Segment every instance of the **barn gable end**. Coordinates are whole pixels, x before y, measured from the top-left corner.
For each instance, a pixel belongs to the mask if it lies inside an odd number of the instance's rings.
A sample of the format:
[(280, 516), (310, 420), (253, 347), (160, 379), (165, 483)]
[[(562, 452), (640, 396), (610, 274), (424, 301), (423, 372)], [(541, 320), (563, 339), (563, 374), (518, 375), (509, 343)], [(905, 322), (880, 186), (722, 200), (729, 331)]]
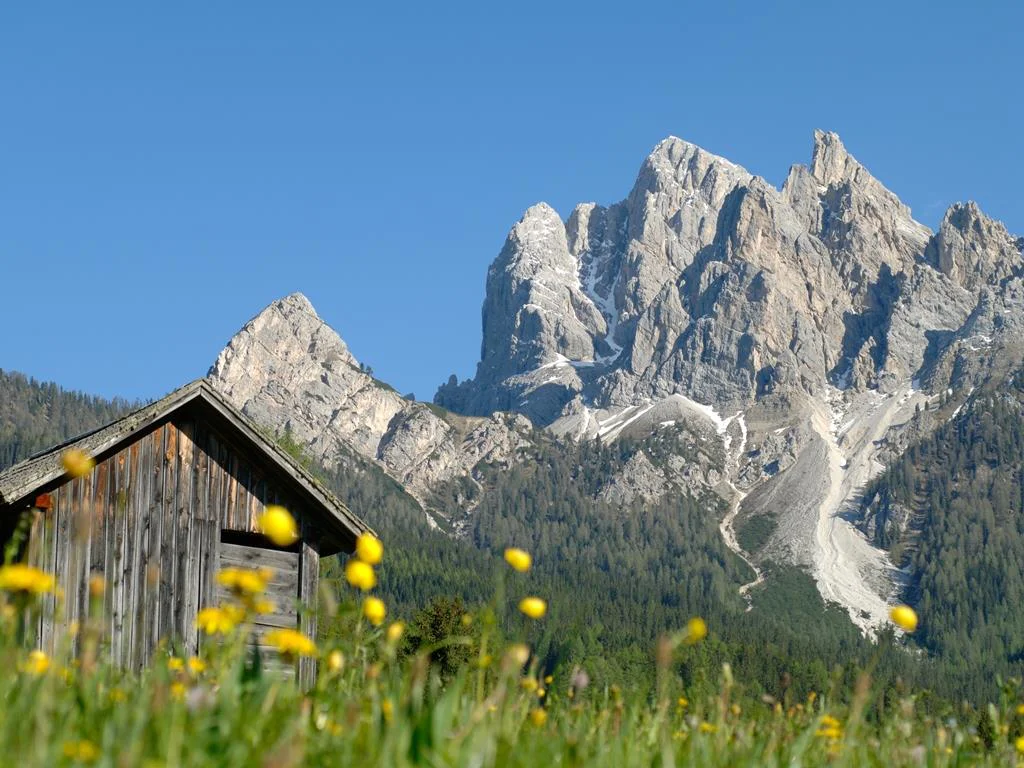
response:
[[(316, 631), (314, 614), (295, 610), (300, 603), (315, 605), (320, 555), (352, 550), (356, 536), (367, 527), (301, 467), (263, 435), (202, 379), (115, 423), (24, 462), (0, 474), (0, 521), (10, 530), (24, 511), (32, 515), (27, 552), (29, 562), (55, 574), (65, 597), (60, 611), (50, 596), (38, 628), (41, 648), (53, 652), (58, 630), (91, 614), (104, 617), (113, 661), (137, 669), (148, 663), (161, 640), (178, 643), (184, 653), (196, 653), (200, 641), (195, 628), (196, 612), (220, 600), (215, 574), (222, 567), (243, 562), (275, 568), (270, 590), (279, 608), (256, 629), (298, 625), (313, 637)], [(257, 519), (267, 504), (285, 505), (300, 524), (300, 540), (288, 550), (280, 550), (259, 534)], [(96, 459), (96, 467), (84, 477), (70, 478), (63, 469), (60, 457), (69, 449), (79, 449)], [(90, 578), (102, 576), (103, 588), (90, 593)], [(313, 666), (306, 662), (299, 674), (311, 680)]]

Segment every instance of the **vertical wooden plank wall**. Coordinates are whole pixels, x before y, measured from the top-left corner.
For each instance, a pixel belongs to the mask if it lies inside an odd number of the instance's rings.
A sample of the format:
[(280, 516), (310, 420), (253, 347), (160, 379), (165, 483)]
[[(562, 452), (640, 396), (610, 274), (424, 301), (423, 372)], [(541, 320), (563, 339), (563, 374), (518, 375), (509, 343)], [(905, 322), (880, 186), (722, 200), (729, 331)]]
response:
[[(185, 654), (198, 651), (195, 617), (201, 608), (214, 604), (222, 530), (256, 533), (258, 515), (268, 503), (284, 503), (299, 519), (305, 541), (299, 553), (298, 598), (315, 609), (319, 564), (319, 544), (315, 529), (277, 481), (270, 478), (204, 421), (182, 420), (162, 424), (96, 465), (90, 475), (70, 481), (50, 492), (51, 508), (37, 511), (30, 530), (29, 561), (56, 575), (64, 596), (62, 607), (48, 597), (37, 631), (41, 647), (51, 653), (72, 622), (87, 619), (92, 601), (97, 616), (102, 616), (114, 663), (138, 669), (150, 661), (159, 644), (172, 639)], [(308, 609), (302, 615), (303, 630), (315, 637), (316, 615)], [(90, 598), (89, 583), (91, 576), (102, 576), (105, 586), (100, 596)], [(312, 683), (315, 662), (299, 667), (302, 680)]]
[[(319, 569), (319, 544), (314, 532), (307, 525), (302, 525), (303, 538), (300, 544), (299, 581), (299, 596), (302, 606), (301, 629), (308, 637), (316, 638), (317, 634), (318, 585)], [(316, 659), (304, 657), (299, 660), (299, 682), (305, 688), (310, 688), (314, 684), (316, 675)]]

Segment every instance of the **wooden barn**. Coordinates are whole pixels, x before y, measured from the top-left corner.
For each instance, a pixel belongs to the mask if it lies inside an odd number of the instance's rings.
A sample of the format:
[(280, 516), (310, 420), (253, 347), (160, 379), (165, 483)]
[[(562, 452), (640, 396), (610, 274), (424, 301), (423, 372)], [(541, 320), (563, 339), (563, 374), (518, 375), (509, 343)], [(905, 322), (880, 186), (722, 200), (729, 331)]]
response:
[[(221, 601), (216, 571), (229, 566), (268, 566), (275, 571), (266, 595), (277, 604), (277, 613), (262, 617), (256, 635), (272, 626), (296, 627), (315, 637), (316, 619), (312, 611), (297, 612), (296, 604), (316, 604), (320, 557), (353, 550), (356, 537), (367, 527), (293, 459), (257, 429), (204, 380), (199, 380), (101, 429), (22, 462), (0, 474), (0, 532), (6, 541), (25, 512), (32, 516), (27, 545), (28, 562), (54, 574), (65, 596), (58, 615), (50, 596), (37, 629), (40, 648), (53, 652), (57, 631), (88, 614), (90, 577), (104, 577), (103, 607), (113, 662), (138, 669), (148, 663), (161, 640), (173, 640), (186, 653), (196, 653), (200, 641), (195, 622), (198, 610)], [(258, 531), (257, 518), (269, 503), (285, 506), (299, 522), (299, 542), (288, 548), (276, 547)], [(62, 466), (62, 455), (76, 448), (96, 460), (95, 469), (81, 478), (70, 478)], [(300, 677), (309, 682), (316, 670), (312, 662), (300, 663)]]

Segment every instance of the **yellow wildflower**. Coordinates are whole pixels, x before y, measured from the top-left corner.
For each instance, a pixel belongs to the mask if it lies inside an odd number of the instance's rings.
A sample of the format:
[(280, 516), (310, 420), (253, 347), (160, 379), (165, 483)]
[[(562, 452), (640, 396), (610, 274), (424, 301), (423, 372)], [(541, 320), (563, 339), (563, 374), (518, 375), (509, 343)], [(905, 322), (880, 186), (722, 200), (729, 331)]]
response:
[(50, 666), (50, 661), (47, 655), (42, 651), (37, 649), (30, 652), (24, 666), (24, 670), (33, 675), (39, 676), (45, 674), (48, 670)]
[(553, 675), (548, 675), (544, 677), (544, 682), (549, 685), (553, 682)]
[(547, 720), (548, 715), (545, 709), (538, 707), (536, 708), (532, 709), (529, 716), (532, 724), (539, 728), (544, 726)]
[(105, 591), (105, 580), (103, 576), (99, 574), (93, 574), (89, 580), (89, 593), (92, 598), (97, 599), (102, 598)]
[(273, 614), (276, 610), (276, 604), (273, 600), (265, 599), (260, 599), (253, 602), (252, 607), (253, 612), (259, 614)]
[(530, 653), (529, 647), (521, 643), (511, 645), (507, 650), (506, 655), (512, 662), (521, 667), (526, 664), (529, 659)]
[(109, 698), (112, 703), (119, 703), (124, 702), (127, 698), (126, 693), (122, 689), (114, 687), (110, 690), (109, 694)]
[(547, 604), (543, 599), (536, 597), (525, 597), (519, 604), (519, 608), (522, 613), (531, 618), (536, 620), (541, 618), (545, 615), (547, 608)]
[(685, 643), (691, 645), (698, 643), (706, 637), (708, 631), (705, 621), (699, 617), (693, 617), (688, 621), (685, 632), (684, 639)]
[(216, 575), (217, 582), (229, 590), (237, 596), (244, 598), (261, 594), (266, 590), (269, 580), (273, 577), (273, 572), (270, 568), (249, 569), (232, 567), (221, 570)]
[(226, 635), (233, 631), (239, 621), (239, 617), (236, 611), (220, 607), (209, 607), (201, 610), (197, 616), (197, 626), (208, 635), (213, 635), (217, 634)]
[(269, 505), (258, 519), (258, 526), (262, 533), (276, 545), (280, 547), (289, 547), (299, 539), (298, 529), (295, 519), (282, 505)]
[(526, 691), (530, 693), (535, 692), (538, 688), (538, 683), (536, 679), (532, 677), (524, 677), (521, 682), (521, 687)]
[(836, 728), (841, 728), (841, 723), (836, 718), (830, 715), (826, 714), (821, 717), (821, 724), (823, 727)]
[(339, 650), (334, 650), (327, 656), (327, 664), (328, 670), (332, 673), (340, 673), (344, 667), (345, 659), (343, 653)]
[(62, 750), (65, 757), (79, 762), (90, 763), (95, 761), (99, 755), (99, 751), (95, 744), (87, 740), (79, 740), (81, 741), (65, 742)]
[(380, 540), (372, 533), (365, 531), (357, 537), (356, 546), (356, 555), (358, 559), (367, 564), (372, 566), (381, 563), (383, 552), (383, 546)]
[(80, 478), (90, 473), (95, 466), (95, 460), (81, 450), (74, 449), (66, 452), (62, 455), (62, 464), (65, 471), (73, 478)]
[(393, 644), (398, 642), (404, 634), (405, 628), (404, 622), (400, 621), (394, 621), (387, 629), (386, 634), (386, 638), (388, 642)]
[(375, 597), (369, 597), (364, 600), (362, 609), (363, 615), (372, 625), (379, 626), (384, 620), (386, 616), (386, 607), (383, 601)]
[(1022, 716), (1024, 716), (1024, 704), (1018, 704), (1016, 708), (1016, 714)]
[(699, 726), (699, 731), (702, 733), (715, 733), (717, 730), (717, 726), (706, 721), (702, 721)]
[(381, 711), (386, 722), (390, 724), (393, 720), (394, 707), (392, 701), (389, 699), (384, 699), (381, 703)]
[(286, 657), (303, 656), (315, 656), (317, 652), (316, 644), (308, 636), (294, 629), (276, 629), (267, 633), (264, 637), (264, 642), (276, 648), (279, 654)]
[(189, 659), (187, 663), (190, 673), (194, 675), (198, 675), (202, 673), (206, 670), (206, 663), (201, 658), (192, 656)]
[(840, 728), (829, 726), (824, 726), (815, 731), (816, 736), (832, 740), (835, 740), (840, 738), (842, 734)]
[(178, 681), (171, 684), (170, 689), (170, 693), (172, 698), (177, 701), (181, 701), (185, 698), (186, 690), (184, 683)]
[(167, 666), (170, 671), (180, 671), (184, 669), (184, 662), (181, 658), (175, 657), (170, 657), (167, 661)]
[(352, 559), (346, 564), (345, 571), (346, 580), (353, 586), (363, 591), (370, 591), (377, 583), (375, 574), (372, 567), (368, 564), (358, 559)]
[(0, 567), (0, 590), (27, 595), (38, 595), (53, 592), (56, 584), (54, 576), (35, 567), (22, 564), (12, 564)]
[(1018, 736), (1015, 741), (1015, 748), (1019, 753), (1024, 754), (1024, 736)]
[(894, 624), (905, 632), (912, 633), (916, 630), (918, 623), (918, 618), (915, 611), (907, 605), (899, 605), (893, 607), (890, 611), (890, 618)]
[(686, 697), (680, 696), (677, 701), (677, 707), (681, 710), (687, 708), (688, 704)]
[(531, 566), (532, 560), (530, 554), (523, 550), (518, 548), (507, 548), (504, 553), (504, 559), (513, 569), (519, 572), (527, 572)]

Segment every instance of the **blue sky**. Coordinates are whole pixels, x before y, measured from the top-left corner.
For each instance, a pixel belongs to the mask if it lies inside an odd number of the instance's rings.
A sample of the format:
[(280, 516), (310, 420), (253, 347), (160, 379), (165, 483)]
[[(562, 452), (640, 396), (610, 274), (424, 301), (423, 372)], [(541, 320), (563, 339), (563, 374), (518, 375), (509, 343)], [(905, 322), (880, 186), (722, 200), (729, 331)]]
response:
[(837, 130), (853, 153), (933, 227), (954, 200), (973, 199), (1016, 232), (1024, 231), (1021, 73), (1021, 12), (1015, 4), (911, 3), (477, 3), (390, 3), (353, 9), (342, 3), (5, 3), (0, 9), (0, 272), (7, 318), (0, 335), (0, 366), (105, 396), (154, 397), (204, 373), (231, 334), (272, 299), (300, 290), (378, 376), (426, 400), (452, 371), (464, 379), (476, 367), (485, 271), (525, 207), (544, 199), (566, 216), (577, 201), (615, 202), (627, 195), (644, 156), (669, 133), (697, 143), (779, 184), (792, 163), (809, 161), (813, 128)]

